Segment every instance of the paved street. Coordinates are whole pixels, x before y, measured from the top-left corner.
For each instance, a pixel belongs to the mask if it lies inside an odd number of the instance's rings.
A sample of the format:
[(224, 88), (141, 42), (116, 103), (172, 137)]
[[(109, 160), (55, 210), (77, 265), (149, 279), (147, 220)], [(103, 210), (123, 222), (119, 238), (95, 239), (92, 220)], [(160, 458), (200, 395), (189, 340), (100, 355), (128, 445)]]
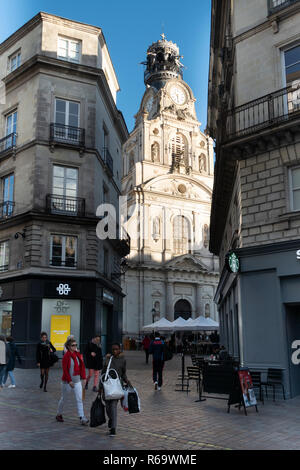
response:
[[(17, 385), (15, 389), (4, 388), (0, 393), (0, 449), (45, 450), (71, 449), (86, 450), (173, 450), (230, 449), (234, 450), (247, 449), (300, 449), (299, 420), (300, 398), (285, 401), (279, 400), (274, 403), (270, 398), (264, 405), (259, 404), (259, 414), (251, 407), (246, 418), (243, 411), (232, 407), (231, 413), (227, 414), (226, 401), (211, 399), (201, 403), (196, 403), (197, 395), (196, 385), (192, 385), (192, 392), (188, 394), (174, 391), (180, 369), (180, 358), (176, 357), (166, 364), (164, 374), (165, 381), (162, 391), (154, 391), (151, 376), (152, 366), (144, 364), (144, 352), (126, 352), (128, 373), (129, 378), (139, 391), (142, 409), (140, 414), (128, 415), (118, 406), (118, 422), (117, 435), (113, 439), (107, 435), (107, 424), (97, 428), (83, 427), (78, 424), (74, 399), (66, 408), (64, 414), (65, 423), (57, 423), (55, 419), (57, 405), (60, 395), (60, 385), (61, 369), (57, 368), (51, 370), (47, 394), (39, 389), (39, 370), (28, 370), (16, 369), (15, 374)], [(86, 392), (85, 408), (87, 416), (95, 394), (91, 389)]]

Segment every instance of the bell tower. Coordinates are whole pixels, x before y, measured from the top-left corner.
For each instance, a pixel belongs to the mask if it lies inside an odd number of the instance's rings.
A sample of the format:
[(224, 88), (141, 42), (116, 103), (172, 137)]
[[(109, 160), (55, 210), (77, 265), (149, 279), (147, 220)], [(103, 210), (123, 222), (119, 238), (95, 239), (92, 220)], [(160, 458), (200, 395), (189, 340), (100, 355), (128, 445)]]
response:
[[(129, 267), (124, 279), (123, 286), (126, 297), (124, 301), (124, 333), (130, 336), (139, 335), (143, 325), (151, 323), (154, 309), (157, 315), (173, 320), (175, 305), (181, 299), (187, 302), (193, 317), (204, 314), (208, 304), (213, 319), (217, 311), (213, 303), (213, 297), (218, 281), (217, 259), (208, 251), (208, 240), (213, 179), (213, 141), (201, 131), (195, 108), (195, 98), (190, 87), (183, 79), (183, 67), (178, 46), (163, 37), (148, 47), (144, 73), (145, 91), (135, 118), (135, 126), (123, 148), (123, 167), (122, 192), (127, 200), (128, 217), (124, 227), (131, 237), (131, 250), (128, 260)], [(201, 287), (207, 281), (207, 287)]]

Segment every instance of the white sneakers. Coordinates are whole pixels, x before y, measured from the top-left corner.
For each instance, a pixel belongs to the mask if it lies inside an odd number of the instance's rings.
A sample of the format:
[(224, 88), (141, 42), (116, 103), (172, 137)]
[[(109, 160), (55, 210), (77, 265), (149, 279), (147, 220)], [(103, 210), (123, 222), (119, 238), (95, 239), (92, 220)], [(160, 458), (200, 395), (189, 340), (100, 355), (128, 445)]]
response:
[(80, 417), (80, 423), (83, 425), (87, 425), (89, 422), (89, 420), (85, 417)]
[(159, 392), (161, 389), (161, 387), (158, 387)]
[(15, 388), (16, 386), (17, 385), (12, 385), (12, 384), (7, 387), (9, 388)]

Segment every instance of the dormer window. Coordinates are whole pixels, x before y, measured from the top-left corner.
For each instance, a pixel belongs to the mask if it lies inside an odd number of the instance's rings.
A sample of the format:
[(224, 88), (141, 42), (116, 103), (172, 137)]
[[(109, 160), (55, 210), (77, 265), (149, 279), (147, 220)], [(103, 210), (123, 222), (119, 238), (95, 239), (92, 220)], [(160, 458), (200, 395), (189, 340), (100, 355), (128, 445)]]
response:
[(21, 52), (19, 51), (13, 54), (13, 55), (9, 57), (9, 72), (13, 72), (15, 70), (20, 66), (21, 62)]
[(66, 37), (58, 37), (58, 50), (57, 55), (59, 59), (61, 59), (76, 63), (80, 63), (80, 42), (79, 40), (64, 38)]

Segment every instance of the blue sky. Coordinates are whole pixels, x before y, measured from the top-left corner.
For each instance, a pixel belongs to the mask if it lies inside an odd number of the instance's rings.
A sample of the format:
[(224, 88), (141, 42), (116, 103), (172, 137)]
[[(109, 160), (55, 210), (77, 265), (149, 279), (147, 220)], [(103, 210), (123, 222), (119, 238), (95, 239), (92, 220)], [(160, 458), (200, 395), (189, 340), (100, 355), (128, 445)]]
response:
[(207, 109), (207, 91), (209, 52), (210, 18), (210, 0), (152, 0), (148, 2), (140, 0), (79, 0), (0, 0), (0, 43), (14, 32), (37, 13), (43, 11), (97, 26), (102, 28), (120, 85), (121, 90), (118, 94), (117, 105), (124, 115), (129, 131), (133, 130), (134, 120), (133, 116), (138, 110), (141, 99), (145, 89), (143, 78), (144, 67), (139, 63), (145, 60), (147, 47), (160, 38), (160, 34), (164, 32), (167, 39), (177, 43), (183, 56), (182, 62), (186, 67), (183, 78), (191, 87), (197, 100), (196, 107), (198, 118), (202, 124), (200, 129), (205, 130)]

